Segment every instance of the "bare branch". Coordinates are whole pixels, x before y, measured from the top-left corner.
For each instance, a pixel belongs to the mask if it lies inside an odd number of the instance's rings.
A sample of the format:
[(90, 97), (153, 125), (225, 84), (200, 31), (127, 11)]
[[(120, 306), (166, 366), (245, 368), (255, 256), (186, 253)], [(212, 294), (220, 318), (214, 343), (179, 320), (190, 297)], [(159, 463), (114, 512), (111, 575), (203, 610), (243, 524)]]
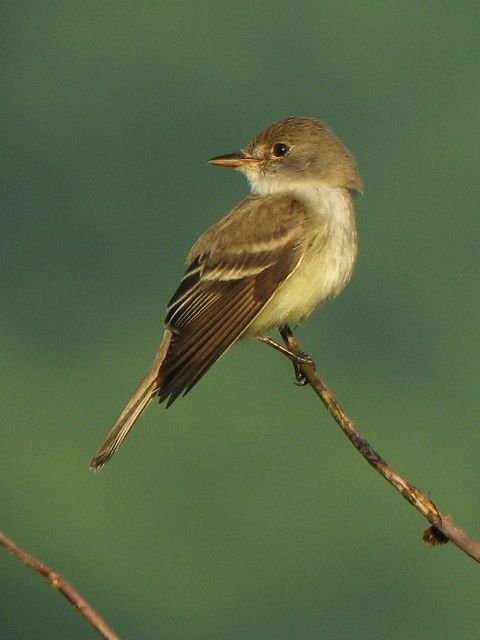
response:
[(73, 586), (58, 573), (47, 566), (32, 556), (19, 546), (2, 532), (0, 530), (0, 544), (2, 545), (16, 557), (43, 576), (47, 578), (51, 585), (63, 595), (99, 633), (108, 640), (120, 640), (120, 636), (112, 629), (104, 619), (80, 594)]
[[(480, 543), (474, 540), (460, 527), (455, 523), (451, 516), (441, 512), (429, 497), (411, 484), (390, 466), (386, 462), (371, 446), (361, 433), (355, 423), (343, 409), (333, 393), (326, 385), (316, 371), (313, 365), (301, 364), (299, 367), (303, 375), (347, 437), (371, 466), (382, 476), (433, 525), (425, 531), (423, 540), (432, 546), (451, 541), (473, 559), (480, 563)], [(297, 356), (305, 356), (296, 339), (287, 327), (281, 334), (289, 350)]]

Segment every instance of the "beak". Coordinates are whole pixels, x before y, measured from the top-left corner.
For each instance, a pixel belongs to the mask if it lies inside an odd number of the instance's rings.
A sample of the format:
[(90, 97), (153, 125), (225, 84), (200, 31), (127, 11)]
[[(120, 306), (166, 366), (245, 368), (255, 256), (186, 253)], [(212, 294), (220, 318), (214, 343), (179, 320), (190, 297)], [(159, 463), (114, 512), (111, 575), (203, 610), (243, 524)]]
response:
[(217, 156), (212, 158), (208, 160), (208, 163), (213, 165), (234, 168), (244, 167), (250, 164), (258, 164), (259, 160), (255, 158), (248, 156), (243, 152), (238, 152)]

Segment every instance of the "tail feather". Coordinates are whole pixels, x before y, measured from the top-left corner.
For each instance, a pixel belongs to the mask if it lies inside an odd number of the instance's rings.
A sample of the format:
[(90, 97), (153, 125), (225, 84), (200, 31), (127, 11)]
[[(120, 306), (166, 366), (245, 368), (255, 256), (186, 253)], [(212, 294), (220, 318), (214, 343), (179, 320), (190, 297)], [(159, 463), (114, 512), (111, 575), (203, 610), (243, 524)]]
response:
[(166, 358), (172, 337), (172, 332), (167, 329), (164, 334), (164, 338), (150, 370), (146, 375), (119, 417), (115, 424), (100, 448), (92, 460), (90, 465), (92, 469), (97, 470), (107, 463), (119, 447), (130, 432), (142, 414), (152, 401), (157, 395), (161, 386), (162, 376), (162, 365)]

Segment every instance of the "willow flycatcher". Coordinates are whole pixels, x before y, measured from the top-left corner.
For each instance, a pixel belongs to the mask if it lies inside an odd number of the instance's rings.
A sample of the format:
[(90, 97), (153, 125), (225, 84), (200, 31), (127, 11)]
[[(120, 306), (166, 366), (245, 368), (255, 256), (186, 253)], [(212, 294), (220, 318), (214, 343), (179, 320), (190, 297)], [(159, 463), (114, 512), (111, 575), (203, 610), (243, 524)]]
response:
[(247, 176), (252, 192), (199, 238), (188, 255), (186, 273), (168, 305), (163, 340), (152, 366), (92, 461), (93, 469), (103, 466), (118, 448), (148, 405), (157, 397), (168, 406), (181, 394), (186, 394), (231, 345), (244, 335), (253, 336), (289, 353), (264, 333), (278, 328), (284, 338), (288, 337), (288, 324), (304, 321), (319, 304), (337, 295), (350, 280), (356, 259), (358, 246), (353, 194), (362, 190), (362, 182), (353, 156), (335, 134), (317, 119), (290, 117), (274, 124), (265, 130), (243, 151), (212, 158), (209, 162), (214, 165), (236, 168)]

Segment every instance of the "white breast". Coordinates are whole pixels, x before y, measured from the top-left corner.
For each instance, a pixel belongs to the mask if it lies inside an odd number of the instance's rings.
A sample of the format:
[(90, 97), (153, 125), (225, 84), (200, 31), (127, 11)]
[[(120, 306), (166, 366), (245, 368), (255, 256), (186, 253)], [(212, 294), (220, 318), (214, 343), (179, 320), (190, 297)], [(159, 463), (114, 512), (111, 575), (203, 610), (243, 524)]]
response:
[(308, 224), (305, 232), (310, 235), (310, 244), (301, 262), (296, 270), (277, 292), (248, 329), (249, 334), (257, 335), (285, 324), (295, 324), (307, 318), (318, 305), (339, 294), (351, 278), (357, 254), (357, 234), (352, 197), (347, 189), (320, 184), (306, 188), (302, 184), (293, 189), (295, 195), (305, 203), (308, 215)]

